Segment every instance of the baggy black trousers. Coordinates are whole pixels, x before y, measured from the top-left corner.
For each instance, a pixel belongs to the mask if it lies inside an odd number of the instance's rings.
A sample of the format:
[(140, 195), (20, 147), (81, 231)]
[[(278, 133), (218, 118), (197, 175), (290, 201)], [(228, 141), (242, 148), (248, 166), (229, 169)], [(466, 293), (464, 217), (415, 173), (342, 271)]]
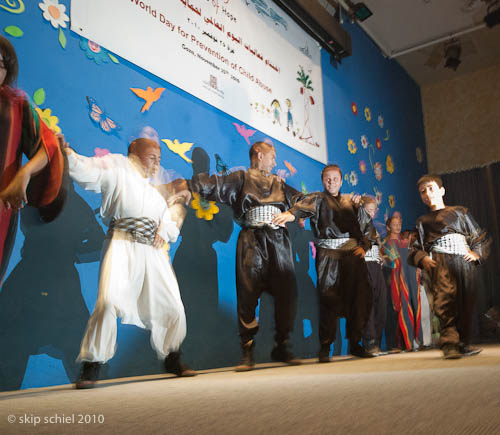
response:
[(276, 343), (280, 344), (287, 341), (292, 330), (296, 312), (297, 294), (297, 287), (290, 239), (286, 228), (273, 229), (268, 226), (256, 228), (243, 228), (240, 232), (237, 244), (236, 266), (237, 305), (239, 325), (239, 332), (242, 344), (249, 342), (258, 331), (259, 326), (255, 313), (258, 301), (263, 291), (270, 293), (274, 298), (275, 336)]
[(329, 344), (335, 341), (336, 335), (337, 321), (338, 317), (346, 317), (346, 333), (351, 345), (358, 343), (362, 337), (362, 332), (369, 316), (372, 305), (372, 291), (368, 279), (368, 271), (364, 258), (354, 255), (352, 251), (333, 250), (318, 247), (316, 256), (317, 286), (319, 305), (319, 339), (321, 345)]

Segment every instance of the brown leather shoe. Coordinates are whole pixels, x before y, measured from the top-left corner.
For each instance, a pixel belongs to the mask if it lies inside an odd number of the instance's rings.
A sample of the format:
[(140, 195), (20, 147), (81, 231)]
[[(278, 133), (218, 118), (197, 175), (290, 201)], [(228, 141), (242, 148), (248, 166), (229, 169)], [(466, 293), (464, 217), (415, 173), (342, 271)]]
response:
[(446, 345), (442, 348), (443, 354), (444, 359), (458, 359), (462, 357), (463, 355), (460, 351), (457, 345), (449, 344), (447, 345)]
[(239, 366), (238, 364), (235, 369), (236, 372), (244, 372), (249, 371), (254, 369), (255, 365), (253, 354), (254, 344), (254, 340), (250, 341), (241, 345), (242, 355)]

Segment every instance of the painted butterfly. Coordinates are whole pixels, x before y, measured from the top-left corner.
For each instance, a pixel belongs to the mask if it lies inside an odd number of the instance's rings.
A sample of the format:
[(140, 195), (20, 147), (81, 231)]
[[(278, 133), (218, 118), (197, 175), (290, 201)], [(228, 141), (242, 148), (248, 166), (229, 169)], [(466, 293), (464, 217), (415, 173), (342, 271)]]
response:
[(115, 130), (119, 130), (122, 128), (106, 114), (103, 109), (101, 109), (94, 98), (87, 96), (86, 98), (89, 105), (89, 116), (93, 122), (99, 125), (102, 130), (107, 133), (111, 133)]
[(247, 169), (243, 166), (238, 166), (230, 168), (229, 167), (222, 159), (219, 154), (215, 154), (216, 162), (216, 172), (222, 175), (227, 175), (231, 172), (234, 172), (239, 170), (243, 170)]
[(215, 154), (216, 162), (216, 171), (221, 174), (226, 175), (230, 174), (229, 173), (229, 168), (228, 166), (222, 159), (218, 154)]

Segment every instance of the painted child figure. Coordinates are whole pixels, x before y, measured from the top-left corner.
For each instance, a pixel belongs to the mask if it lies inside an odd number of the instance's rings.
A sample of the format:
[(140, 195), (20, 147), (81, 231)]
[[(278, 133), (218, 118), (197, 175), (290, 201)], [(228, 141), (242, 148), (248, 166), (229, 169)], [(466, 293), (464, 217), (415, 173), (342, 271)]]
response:
[(440, 322), (440, 345), (445, 359), (452, 359), (478, 354), (480, 350), (469, 347), (473, 317), (477, 293), (477, 265), (488, 257), (491, 241), (485, 231), (480, 228), (466, 208), (459, 206), (445, 206), (443, 197), (445, 193), (441, 178), (434, 175), (425, 175), (417, 181), (418, 190), (422, 200), (430, 209), (429, 213), (418, 218), (417, 223), (418, 239), (414, 245), (408, 259), (409, 263), (424, 269), (429, 273), (431, 280), (431, 290), (434, 296), (434, 310)]
[(156, 188), (151, 185), (150, 178), (158, 171), (161, 155), (160, 147), (154, 140), (141, 138), (135, 140), (129, 145), (128, 157), (118, 154), (110, 154), (100, 158), (90, 158), (78, 155), (65, 144), (65, 151), (68, 158), (70, 176), (84, 188), (102, 194), (101, 215), (109, 227), (103, 246), (99, 276), (99, 284), (97, 301), (82, 341), (80, 353), (77, 360), (83, 362), (81, 374), (75, 388), (92, 388), (97, 380), (101, 365), (113, 357), (116, 349), (117, 317), (121, 318), (123, 324), (132, 324), (151, 331), (151, 344), (160, 359), (164, 359), (165, 371), (181, 376), (192, 376), (196, 373), (186, 368), (180, 361), (179, 348), (186, 334), (186, 323), (184, 310), (176, 278), (167, 254), (162, 248), (165, 242), (174, 242), (179, 234), (179, 228), (173, 220), (166, 201)]

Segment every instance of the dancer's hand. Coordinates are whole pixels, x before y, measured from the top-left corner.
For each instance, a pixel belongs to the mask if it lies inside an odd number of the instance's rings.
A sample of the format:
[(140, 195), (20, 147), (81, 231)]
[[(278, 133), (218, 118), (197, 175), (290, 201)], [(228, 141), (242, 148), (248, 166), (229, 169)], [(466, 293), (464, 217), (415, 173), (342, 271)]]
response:
[(168, 203), (169, 208), (175, 204), (180, 203), (186, 204), (184, 205), (188, 206), (192, 196), (190, 191), (188, 190), (182, 190), (177, 193), (170, 198), (169, 197)]
[(26, 190), (31, 177), (31, 174), (25, 168), (21, 168), (17, 173), (9, 184), (0, 194), (0, 200), (4, 205), (8, 209), (18, 210), (24, 207), (25, 204), (27, 204), (27, 199)]
[(153, 244), (153, 246), (155, 249), (159, 249), (163, 247), (165, 243), (165, 240), (156, 232)]
[(473, 251), (469, 249), (467, 254), (464, 255), (464, 259), (469, 262), (474, 262), (478, 260), (479, 260), (480, 256), (476, 253)]
[(431, 269), (436, 267), (437, 265), (436, 261), (431, 258), (432, 257), (426, 256), (421, 260), (421, 265), (423, 269), (427, 270), (425, 271), (430, 271)]
[(364, 258), (366, 254), (366, 252), (362, 247), (358, 246), (353, 251), (354, 255), (355, 255), (361, 258)]
[(362, 199), (361, 195), (357, 194), (354, 194), (351, 199), (351, 201), (356, 207), (360, 207), (362, 204)]
[(295, 220), (295, 216), (291, 213), (288, 211), (286, 212), (281, 213), (273, 215), (272, 223), (279, 226), (283, 226), (288, 222), (292, 222)]
[(62, 133), (58, 133), (56, 136), (60, 146), (61, 150), (67, 155), (71, 154), (73, 151), (70, 147), (68, 141), (67, 143), (64, 136)]

